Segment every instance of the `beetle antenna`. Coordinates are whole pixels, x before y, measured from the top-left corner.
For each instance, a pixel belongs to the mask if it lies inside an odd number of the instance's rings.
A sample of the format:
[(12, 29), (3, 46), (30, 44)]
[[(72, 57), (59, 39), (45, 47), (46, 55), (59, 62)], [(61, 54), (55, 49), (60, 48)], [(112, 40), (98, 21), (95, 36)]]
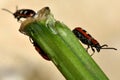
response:
[(16, 12), (18, 10), (18, 6), (16, 4)]
[(101, 49), (109, 49), (118, 50), (116, 48), (108, 47), (105, 48), (101, 47)]
[(108, 46), (109, 45), (105, 44), (101, 46), (100, 45), (101, 49), (110, 49), (117, 50), (117, 49), (112, 47), (108, 47)]
[(12, 14), (14, 13), (9, 10), (4, 8), (1, 9), (5, 11), (6, 11)]
[(100, 47), (109, 47), (107, 46), (109, 45), (105, 44)]

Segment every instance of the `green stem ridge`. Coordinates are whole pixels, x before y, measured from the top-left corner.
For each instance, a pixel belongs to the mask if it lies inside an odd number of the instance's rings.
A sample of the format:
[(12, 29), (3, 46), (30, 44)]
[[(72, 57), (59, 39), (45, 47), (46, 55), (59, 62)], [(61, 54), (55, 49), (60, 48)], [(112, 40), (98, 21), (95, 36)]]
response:
[[(42, 14), (42, 16), (38, 18), (32, 18), (28, 19), (22, 23), (21, 27), (20, 28), (20, 32), (21, 32), (27, 35), (35, 41), (47, 54), (51, 60), (56, 66), (64, 76), (67, 80), (108, 80), (107, 76), (104, 73), (95, 62), (91, 57), (86, 51), (72, 32), (66, 25), (60, 22), (55, 20), (53, 16), (50, 12), (50, 9), (49, 12), (47, 7), (47, 12), (46, 11), (44, 7), (43, 9), (41, 9), (38, 15), (40, 15)], [(47, 13), (47, 15), (45, 14)], [(41, 12), (42, 10), (42, 13)]]

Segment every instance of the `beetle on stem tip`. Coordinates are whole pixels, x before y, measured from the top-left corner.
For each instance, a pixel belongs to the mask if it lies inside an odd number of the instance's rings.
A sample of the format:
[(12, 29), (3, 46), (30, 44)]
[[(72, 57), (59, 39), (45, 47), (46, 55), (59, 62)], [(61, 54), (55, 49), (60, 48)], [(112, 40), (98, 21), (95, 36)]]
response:
[(13, 16), (18, 20), (16, 21), (20, 21), (21, 17), (22, 18), (34, 17), (36, 14), (36, 12), (30, 9), (19, 9), (19, 11), (17, 5), (16, 7), (16, 12), (14, 13), (7, 9), (3, 8), (2, 10), (6, 11), (12, 14), (13, 14)]

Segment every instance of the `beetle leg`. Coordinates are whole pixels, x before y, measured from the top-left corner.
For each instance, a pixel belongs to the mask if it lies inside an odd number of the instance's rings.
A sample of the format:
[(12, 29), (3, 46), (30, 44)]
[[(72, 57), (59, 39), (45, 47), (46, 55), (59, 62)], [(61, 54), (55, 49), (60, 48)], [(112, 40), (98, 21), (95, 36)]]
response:
[(94, 55), (95, 51), (93, 47), (91, 47), (91, 48), (93, 52), (91, 55), (92, 57)]
[(29, 37), (30, 42), (33, 44), (33, 40)]
[(24, 21), (20, 20), (17, 22), (21, 23)]
[(88, 50), (90, 47), (88, 44), (86, 50), (88, 53)]

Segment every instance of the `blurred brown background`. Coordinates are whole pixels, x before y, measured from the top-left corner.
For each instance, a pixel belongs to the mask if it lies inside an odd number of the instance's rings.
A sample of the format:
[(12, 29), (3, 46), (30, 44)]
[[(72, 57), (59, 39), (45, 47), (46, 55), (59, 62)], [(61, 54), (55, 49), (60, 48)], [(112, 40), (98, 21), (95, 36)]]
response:
[[(118, 0), (67, 0), (1, 0), (0, 3), (0, 8), (6, 8), (12, 11), (13, 12), (14, 12), (17, 4), (19, 9), (26, 8), (32, 9), (36, 11), (40, 10), (42, 7), (49, 6), (56, 19), (62, 21), (72, 29), (79, 26), (85, 29), (86, 30), (95, 38), (102, 44), (106, 43), (110, 46), (118, 48), (118, 50), (117, 51), (111, 50), (102, 50), (98, 55), (97, 51), (96, 53), (93, 57), (93, 58), (106, 74), (109, 78), (111, 80), (120, 80), (120, 51), (119, 52), (120, 44), (120, 30), (119, 32), (120, 26), (120, 1)], [(20, 25), (17, 21), (12, 15), (7, 12), (0, 10), (0, 80), (65, 80), (64, 78), (54, 65), (53, 63), (45, 60), (36, 52), (32, 44), (30, 43), (29, 38), (22, 34), (18, 31)], [(90, 49), (89, 52), (93, 52)]]

